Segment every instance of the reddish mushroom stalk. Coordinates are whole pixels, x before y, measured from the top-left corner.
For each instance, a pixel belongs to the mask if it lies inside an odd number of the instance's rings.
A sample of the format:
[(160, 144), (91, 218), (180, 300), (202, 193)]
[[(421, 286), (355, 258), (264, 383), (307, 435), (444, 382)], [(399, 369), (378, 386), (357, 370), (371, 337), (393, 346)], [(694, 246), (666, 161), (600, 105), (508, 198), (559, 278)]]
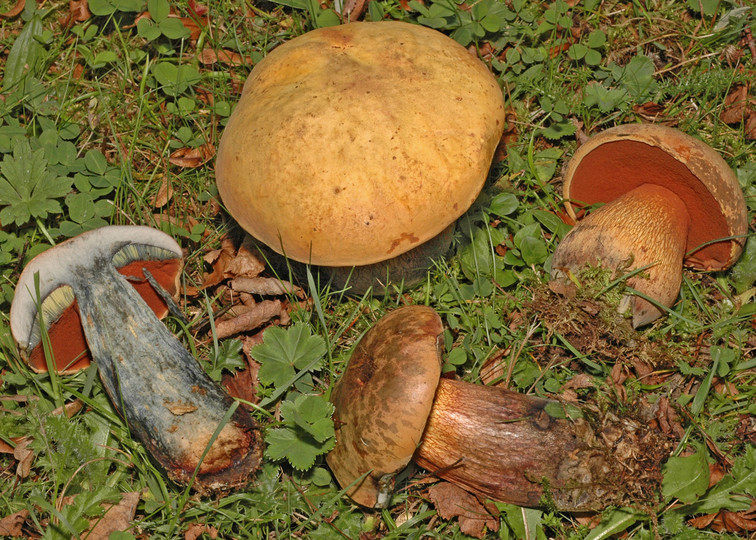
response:
[(529, 506), (539, 506), (549, 501), (562, 511), (596, 510), (617, 501), (619, 490), (614, 481), (617, 460), (596, 440), (586, 420), (556, 417), (562, 408), (557, 402), (518, 394), (504, 389), (439, 379), (441, 364), (438, 341), (443, 329), (440, 318), (430, 307), (412, 306), (398, 309), (382, 318), (362, 339), (352, 355), (348, 368), (334, 389), (332, 400), (336, 408), (337, 442), (327, 459), (335, 476), (355, 502), (367, 506), (386, 506), (390, 501), (394, 475), (414, 459), (433, 474), (453, 482), (474, 493), (500, 501)]

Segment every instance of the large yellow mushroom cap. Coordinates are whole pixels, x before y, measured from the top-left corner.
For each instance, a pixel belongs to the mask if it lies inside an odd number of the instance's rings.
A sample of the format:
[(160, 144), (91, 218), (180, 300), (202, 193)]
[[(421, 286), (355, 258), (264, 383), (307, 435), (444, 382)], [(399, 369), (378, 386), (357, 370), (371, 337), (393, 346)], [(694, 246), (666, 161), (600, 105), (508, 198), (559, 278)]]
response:
[(482, 62), (460, 45), (440, 32), (408, 23), (389, 21), (354, 23), (312, 31), (280, 45), (254, 67), (225, 130), (218, 151), (216, 174), (219, 193), (232, 216), (255, 238), (293, 259), (325, 266), (367, 265), (396, 257), (437, 235), (469, 208), (481, 190), (504, 125), (504, 103), (497, 81)]

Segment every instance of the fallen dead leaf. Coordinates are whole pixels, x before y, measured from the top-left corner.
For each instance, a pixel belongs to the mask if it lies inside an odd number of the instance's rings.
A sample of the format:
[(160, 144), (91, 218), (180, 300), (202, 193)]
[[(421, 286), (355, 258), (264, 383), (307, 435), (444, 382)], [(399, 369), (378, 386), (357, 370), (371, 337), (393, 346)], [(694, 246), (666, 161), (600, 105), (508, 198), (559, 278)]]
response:
[(440, 482), (428, 489), (428, 496), (435, 506), (438, 514), (442, 518), (447, 520), (457, 516), (461, 532), (477, 538), (483, 538), (487, 529), (494, 532), (499, 530), (499, 520), (472, 494), (449, 482)]
[(215, 147), (210, 143), (206, 143), (196, 148), (181, 148), (173, 152), (169, 157), (169, 162), (174, 165), (184, 168), (196, 168), (201, 166), (208, 162), (215, 155), (216, 151)]
[(17, 476), (22, 479), (26, 478), (29, 475), (34, 455), (33, 451), (28, 448), (32, 441), (31, 437), (25, 437), (20, 439), (15, 448), (13, 454), (18, 463), (16, 471)]
[(748, 89), (747, 85), (736, 85), (726, 97), (720, 115), (720, 120), (725, 123), (732, 124), (741, 122), (746, 117), (749, 108)]
[(216, 539), (218, 536), (218, 532), (216, 528), (203, 524), (191, 524), (187, 529), (184, 535), (185, 540), (197, 540), (200, 536), (204, 534), (208, 535), (212, 539)]
[(106, 504), (102, 505), (105, 510), (103, 517), (94, 520), (90, 520), (90, 530), (88, 534), (81, 536), (90, 540), (107, 540), (112, 533), (118, 531), (128, 531), (132, 526), (132, 524), (140, 498), (140, 492), (128, 492), (122, 494), (121, 501), (114, 505)]
[(287, 281), (275, 278), (255, 277), (253, 278), (239, 277), (231, 280), (229, 284), (234, 291), (267, 296), (277, 296), (281, 295), (294, 294), (301, 298), (303, 296), (303, 292), (301, 288), (292, 284)]
[(9, 515), (0, 519), (0, 536), (5, 537), (21, 537), (23, 533), (22, 528), (26, 520), (29, 516), (29, 511), (25, 509)]
[(264, 300), (242, 315), (229, 319), (218, 321), (216, 323), (216, 334), (219, 339), (256, 329), (276, 317), (281, 317), (285, 312), (288, 320), (288, 313), (286, 313), (280, 300)]
[(63, 414), (68, 418), (72, 417), (77, 413), (82, 410), (83, 404), (80, 399), (76, 399), (64, 405), (53, 410), (51, 414), (57, 416)]
[(70, 20), (74, 22), (83, 22), (89, 20), (92, 16), (90, 11), (88, 7), (88, 0), (69, 0)]
[(161, 183), (160, 187), (154, 197), (152, 202), (153, 208), (161, 208), (166, 205), (171, 198), (173, 194), (173, 189), (170, 182), (166, 176)]
[(232, 65), (252, 64), (251, 58), (247, 57), (246, 58), (234, 51), (226, 49), (215, 50), (209, 48), (205, 48), (199, 53), (198, 58), (200, 62), (205, 65), (211, 65), (216, 63), (220, 63)]
[(14, 452), (14, 448), (13, 447), (2, 440), (0, 440), (0, 453), (11, 454), (15, 453)]
[[(260, 364), (253, 360), (247, 358), (247, 367), (232, 374), (225, 372), (222, 377), (222, 384), (227, 390), (231, 396), (252, 403), (257, 403), (259, 400), (257, 394), (257, 389), (259, 384), (257, 374), (259, 370)], [(242, 403), (242, 406), (249, 407), (246, 403)]]

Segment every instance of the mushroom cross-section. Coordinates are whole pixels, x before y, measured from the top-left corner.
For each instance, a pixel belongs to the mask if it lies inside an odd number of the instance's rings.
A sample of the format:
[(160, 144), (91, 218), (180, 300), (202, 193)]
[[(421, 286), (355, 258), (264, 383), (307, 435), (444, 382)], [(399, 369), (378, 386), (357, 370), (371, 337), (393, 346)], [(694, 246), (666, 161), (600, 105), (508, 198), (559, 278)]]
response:
[(364, 506), (383, 507), (389, 503), (395, 475), (413, 459), (432, 473), (477, 494), (497, 500), (525, 506), (540, 506), (547, 498), (560, 509), (567, 511), (593, 510), (615, 503), (620, 488), (613, 483), (617, 468), (616, 461), (604, 448), (594, 445), (595, 437), (587, 421), (552, 417), (548, 406), (559, 408), (558, 403), (506, 390), (440, 378), (441, 359), (438, 346), (443, 327), (434, 309), (421, 306), (399, 308), (382, 318), (364, 336), (353, 352), (347, 369), (333, 390), (337, 444), (327, 457), (327, 461), (339, 483), (354, 501)]
[[(223, 427), (202, 461), (202, 456), (234, 401), (201, 368), (196, 360), (160, 321), (122, 272), (133, 261), (169, 261), (182, 257), (181, 249), (172, 238), (155, 229), (132, 226), (111, 226), (83, 233), (35, 257), (25, 268), (18, 282), (10, 313), (12, 333), (24, 357), (39, 345), (39, 314), (62, 313), (62, 309), (45, 306), (45, 299), (52, 297), (55, 305), (62, 299), (54, 293), (63, 287), (69, 289), (71, 298), (75, 299), (89, 350), (98, 368), (103, 385), (117, 411), (126, 421), (133, 436), (142, 442), (156, 462), (177, 482), (187, 483), (198, 470), (194, 486), (199, 489), (223, 489), (244, 485), (261, 460), (262, 446), (257, 426), (248, 414), (238, 408)], [(141, 270), (134, 278), (141, 279)], [(56, 354), (55, 342), (51, 354)]]
[[(743, 249), (747, 227), (747, 211), (743, 194), (734, 173), (721, 156), (708, 145), (675, 129), (657, 125), (637, 124), (610, 128), (591, 138), (577, 150), (565, 169), (563, 191), (567, 212), (575, 219), (575, 206), (605, 204), (580, 221), (565, 237), (556, 250), (552, 262), (552, 280), (563, 281), (587, 264), (603, 266), (615, 270), (624, 266), (627, 271), (644, 268), (641, 273), (628, 279), (630, 286), (664, 306), (671, 306), (679, 294), (683, 264), (702, 270), (724, 270), (736, 261)], [(663, 313), (658, 307), (640, 296), (626, 299), (623, 305), (632, 305), (633, 325), (636, 329), (657, 319)]]
[(449, 37), (426, 27), (397, 21), (352, 23), (314, 30), (276, 47), (252, 71), (221, 138), (216, 163), (216, 177), (219, 193), (230, 214), (252, 236), (290, 259), (323, 267), (352, 268), (384, 262), (383, 268), (371, 268), (370, 276), (386, 279), (387, 266), (394, 282), (408, 275), (424, 275), (433, 257), (447, 252), (451, 235), (446, 233), (431, 251), (392, 267), (388, 262), (438, 236), (471, 206), (482, 188), (505, 124), (502, 92), (494, 76), (481, 61)]

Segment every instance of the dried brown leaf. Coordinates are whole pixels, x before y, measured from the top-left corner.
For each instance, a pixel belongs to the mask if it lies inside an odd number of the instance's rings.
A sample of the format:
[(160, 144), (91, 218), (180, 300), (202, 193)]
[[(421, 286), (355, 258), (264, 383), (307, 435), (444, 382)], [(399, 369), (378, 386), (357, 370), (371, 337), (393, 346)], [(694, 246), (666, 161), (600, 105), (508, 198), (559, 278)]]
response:
[(70, 20), (74, 22), (83, 22), (89, 20), (92, 16), (90, 11), (88, 7), (88, 0), (69, 0)]
[[(750, 140), (756, 140), (756, 111), (751, 110), (747, 116), (744, 128), (746, 138)], [(756, 318), (754, 318), (754, 323), (756, 323)]]
[(723, 108), (720, 114), (720, 120), (725, 123), (730, 124), (740, 123), (746, 116), (749, 109), (748, 87), (745, 85), (736, 85), (730, 92), (725, 99)]
[(230, 285), (234, 291), (267, 296), (275, 296), (291, 294), (295, 294), (301, 298), (303, 296), (303, 292), (301, 288), (292, 284), (287, 281), (275, 278), (255, 277), (253, 278), (239, 277), (231, 280)]
[(210, 143), (206, 143), (196, 148), (181, 148), (173, 152), (169, 157), (169, 162), (174, 165), (184, 168), (196, 168), (202, 166), (214, 156), (216, 151), (214, 146)]
[(166, 176), (161, 183), (160, 187), (155, 195), (153, 199), (152, 204), (154, 208), (160, 208), (166, 205), (171, 198), (173, 194), (173, 187)]
[(197, 523), (189, 525), (187, 529), (184, 536), (186, 540), (197, 540), (200, 536), (204, 534), (208, 535), (212, 539), (216, 539), (218, 536), (218, 532), (216, 528), (203, 524), (195, 524)]
[[(252, 403), (257, 403), (259, 400), (257, 394), (257, 390), (259, 383), (257, 376), (259, 370), (260, 364), (252, 360), (247, 359), (247, 368), (236, 372), (233, 375), (229, 373), (224, 373), (222, 377), (222, 384), (231, 396)], [(247, 407), (244, 403), (241, 405)]]
[(87, 535), (82, 535), (82, 538), (86, 537), (89, 540), (107, 540), (111, 533), (118, 531), (128, 531), (131, 527), (140, 498), (140, 492), (128, 492), (122, 494), (122, 498), (118, 503), (113, 505), (107, 504), (102, 505), (105, 510), (104, 516), (90, 521), (90, 530)]
[(237, 317), (216, 322), (216, 333), (218, 338), (221, 339), (258, 328), (272, 319), (276, 317), (281, 317), (284, 312), (283, 305), (280, 300), (265, 300), (255, 305), (253, 309)]
[(251, 237), (246, 236), (233, 259), (229, 263), (225, 271), (225, 277), (230, 278), (244, 277), (253, 278), (259, 276), (265, 268), (264, 263), (260, 261), (257, 250), (254, 245), (254, 241)]
[(76, 399), (64, 405), (53, 410), (51, 414), (57, 416), (63, 414), (68, 418), (71, 418), (83, 408), (83, 404), (80, 399)]
[(0, 536), (5, 537), (20, 537), (23, 535), (22, 528), (26, 520), (29, 516), (29, 511), (24, 509), (9, 515), (0, 519)]
[(198, 54), (199, 62), (205, 65), (210, 65), (218, 63), (233, 65), (243, 65), (252, 63), (251, 58), (247, 57), (246, 58), (234, 51), (226, 49), (215, 50), (210, 48), (205, 48)]
[(486, 529), (496, 532), (499, 528), (499, 520), (490, 513), (479, 501), (474, 495), (449, 482), (440, 482), (428, 489), (428, 496), (435, 506), (439, 516), (444, 519), (458, 518), (460, 529), (463, 533), (478, 538), (484, 538)]
[(13, 454), (18, 463), (16, 471), (17, 476), (22, 479), (26, 478), (29, 475), (34, 455), (33, 451), (28, 448), (32, 441), (31, 437), (25, 437), (20, 439), (15, 448)]

